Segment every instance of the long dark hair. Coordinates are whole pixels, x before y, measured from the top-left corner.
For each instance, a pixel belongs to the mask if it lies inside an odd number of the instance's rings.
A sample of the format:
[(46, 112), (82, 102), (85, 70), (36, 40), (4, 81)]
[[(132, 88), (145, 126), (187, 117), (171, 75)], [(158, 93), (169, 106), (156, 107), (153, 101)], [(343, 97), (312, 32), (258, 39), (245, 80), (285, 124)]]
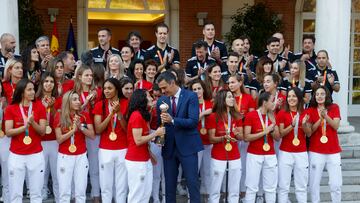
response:
[(211, 92), (208, 87), (201, 79), (197, 78), (193, 80), (188, 83), (188, 87), (192, 92), (192, 86), (197, 83), (199, 83), (203, 89), (203, 96), (204, 100), (210, 100), (212, 99), (212, 95)]
[(129, 102), (128, 111), (126, 117), (127, 122), (134, 111), (139, 111), (145, 121), (150, 121), (151, 115), (147, 107), (148, 101), (147, 97), (146, 90), (142, 89), (139, 89), (135, 90), (131, 97)]
[(142, 75), (143, 79), (146, 79), (145, 72), (145, 64), (143, 60), (139, 59), (134, 59), (136, 60), (133, 60), (129, 66), (129, 67), (126, 74), (130, 78), (134, 81), (136, 81), (136, 78), (134, 73), (135, 69), (135, 65), (137, 64), (141, 64), (143, 67), (143, 73)]
[[(36, 47), (35, 43), (26, 47), (21, 53), (21, 58), (23, 65), (24, 73), (24, 77), (30, 69), (31, 65), (31, 51), (34, 49), (36, 49)], [(35, 63), (34, 70), (35, 71), (40, 70), (40, 65), (39, 61), (37, 61), (33, 63)]]
[[(224, 90), (222, 90), (218, 91), (216, 96), (214, 100), (214, 104), (212, 110), (212, 112), (215, 112), (217, 117), (222, 119), (223, 118), (222, 116), (227, 113), (227, 109), (226, 100), (227, 94), (229, 91), (232, 95), (231, 91), (222, 89)], [(235, 107), (233, 106), (234, 107), (230, 107), (230, 114), (232, 117), (237, 119), (240, 118), (240, 113), (236, 111)]]
[(310, 103), (310, 107), (314, 107), (314, 108), (318, 107), (318, 104), (316, 100), (316, 91), (319, 89), (324, 89), (325, 93), (326, 93), (325, 102), (324, 104), (326, 108), (332, 104), (332, 98), (329, 91), (327, 87), (323, 86), (319, 86), (318, 87), (317, 86), (313, 92), (313, 93)]
[(287, 91), (286, 99), (285, 110), (285, 111), (290, 112), (289, 102), (288, 104), (287, 99), (290, 91), (294, 91), (295, 94), (298, 100), (297, 106), (297, 110), (300, 114), (303, 110), (304, 105), (303, 96), (303, 92), (297, 87), (293, 87)]
[(53, 78), (54, 82), (54, 87), (51, 93), (52, 98), (53, 97), (57, 97), (58, 95), (57, 83), (56, 83), (54, 75), (50, 72), (43, 72), (41, 78), (40, 83), (38, 87), (38, 89), (35, 96), (36, 96), (36, 98), (40, 99), (44, 96), (43, 91), (44, 88), (43, 85), (47, 77), (49, 77)]
[(33, 82), (27, 78), (25, 78), (21, 79), (17, 84), (13, 95), (12, 103), (10, 104), (18, 104), (22, 101), (26, 86), (30, 83), (34, 85), (35, 86)]
[[(105, 105), (106, 99), (106, 98), (104, 94), (104, 86), (106, 82), (108, 82), (112, 84), (115, 88), (117, 92), (118, 96), (119, 99), (123, 97), (124, 97), (122, 93), (121, 86), (119, 80), (118, 80), (115, 78), (108, 78), (108, 80), (107, 78), (103, 84), (102, 89), (102, 114), (104, 118), (106, 110), (105, 108), (106, 104)], [(111, 113), (110, 111), (109, 113)]]
[(120, 86), (121, 94), (120, 98), (125, 98), (125, 97), (122, 92), (122, 89), (125, 85), (130, 83), (130, 85), (131, 83), (134, 89), (134, 83), (132, 79), (128, 77), (122, 77), (124, 78), (120, 79)]

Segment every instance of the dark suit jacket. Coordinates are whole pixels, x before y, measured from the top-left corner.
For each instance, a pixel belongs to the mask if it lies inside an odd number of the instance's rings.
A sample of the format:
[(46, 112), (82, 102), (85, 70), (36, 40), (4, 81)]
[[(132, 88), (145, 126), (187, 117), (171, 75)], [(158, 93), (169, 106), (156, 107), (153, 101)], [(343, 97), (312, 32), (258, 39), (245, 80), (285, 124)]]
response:
[[(174, 124), (165, 124), (166, 131), (165, 140), (165, 144), (162, 150), (162, 154), (164, 158), (168, 158), (172, 156), (176, 148), (180, 154), (180, 155), (185, 156), (196, 153), (204, 149), (197, 129), (199, 117), (199, 103), (196, 93), (183, 89), (181, 90), (176, 109), (176, 115), (172, 117), (174, 120)], [(172, 116), (171, 103), (170, 98), (166, 96), (163, 96), (158, 99), (157, 104), (158, 123), (162, 122), (161, 121), (160, 116), (160, 111), (159, 106), (164, 102), (169, 105), (168, 113)]]

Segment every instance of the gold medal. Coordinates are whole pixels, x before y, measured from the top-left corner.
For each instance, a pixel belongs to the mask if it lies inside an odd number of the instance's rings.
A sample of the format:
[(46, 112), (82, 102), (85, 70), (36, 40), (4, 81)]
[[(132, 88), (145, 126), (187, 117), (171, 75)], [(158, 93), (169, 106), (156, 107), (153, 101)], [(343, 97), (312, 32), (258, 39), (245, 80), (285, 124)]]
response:
[(232, 146), (230, 142), (227, 142), (225, 145), (225, 149), (228, 153), (229, 152), (232, 150)]
[(328, 139), (326, 135), (322, 135), (320, 139), (320, 142), (324, 144), (328, 142)]
[(26, 136), (23, 138), (23, 142), (26, 146), (27, 145), (31, 144), (32, 140), (30, 136)]
[(51, 127), (47, 125), (46, 128), (46, 134), (51, 134), (52, 130), (52, 128)]
[(298, 146), (300, 144), (300, 140), (296, 137), (294, 137), (293, 141), (292, 139), (292, 143), (294, 146)]
[(207, 129), (206, 128), (202, 128), (201, 127), (200, 132), (202, 135), (206, 135), (207, 133)]
[(115, 141), (117, 138), (117, 134), (115, 132), (111, 132), (109, 135), (109, 139), (112, 141)]
[(6, 135), (5, 134), (3, 130), (0, 130), (0, 138), (2, 138)]
[(270, 150), (270, 145), (268, 143), (264, 143), (263, 146), (263, 150), (267, 152), (268, 151)]
[(70, 144), (69, 148), (68, 148), (70, 153), (72, 153), (76, 152), (77, 148), (74, 144)]

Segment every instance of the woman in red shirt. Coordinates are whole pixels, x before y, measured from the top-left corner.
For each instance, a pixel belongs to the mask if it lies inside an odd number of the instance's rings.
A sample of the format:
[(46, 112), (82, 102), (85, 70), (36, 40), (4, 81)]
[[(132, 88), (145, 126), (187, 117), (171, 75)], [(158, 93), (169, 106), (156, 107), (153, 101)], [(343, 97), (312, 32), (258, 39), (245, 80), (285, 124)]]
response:
[(69, 91), (64, 94), (62, 104), (62, 111), (56, 113), (54, 124), (56, 137), (59, 144), (59, 148), (57, 164), (57, 176), (59, 184), (59, 202), (70, 202), (71, 196), (71, 190), (72, 182), (75, 181), (75, 201), (82, 203), (86, 202), (86, 193), (87, 181), (89, 166), (86, 151), (87, 151), (86, 147), (85, 136), (95, 140), (95, 135), (92, 123), (88, 113), (84, 112), (80, 114), (81, 110), (81, 105), (79, 95), (73, 91)]
[(311, 193), (311, 198), (312, 202), (320, 202), (320, 183), (324, 167), (326, 167), (329, 175), (329, 182), (332, 202), (341, 202), (342, 171), (341, 170), (341, 157), (340, 155), (341, 149), (337, 132), (340, 124), (340, 115), (339, 106), (333, 103), (328, 89), (323, 86), (318, 86), (315, 90), (310, 103), (310, 108), (308, 109), (309, 121), (312, 125), (312, 133), (310, 137), (309, 153), (310, 167), (310, 181), (309, 185)]
[(22, 202), (23, 192), (23, 184), (26, 173), (28, 176), (30, 190), (30, 202), (42, 202), (41, 191), (43, 186), (45, 165), (43, 150), (41, 144), (41, 138), (45, 133), (46, 117), (44, 108), (40, 103), (32, 102), (34, 100), (35, 96), (34, 84), (26, 78), (19, 81), (15, 90), (12, 104), (5, 109), (5, 127), (6, 135), (11, 138), (10, 151), (8, 159), (8, 174), (9, 180), (10, 202)]
[[(101, 92), (101, 88), (97, 88), (94, 83), (93, 76), (93, 71), (89, 66), (82, 64), (77, 70), (75, 74), (75, 82), (74, 89), (80, 97), (81, 106), (82, 112), (87, 112), (91, 117), (89, 118), (93, 119), (92, 114), (90, 114), (92, 111), (96, 102), (101, 100), (102, 93)], [(86, 138), (86, 144), (88, 153), (89, 167), (89, 171), (91, 187), (91, 197), (96, 201), (100, 199), (100, 192), (99, 173), (98, 148), (100, 140), (100, 136), (98, 135), (93, 139)]]
[(209, 203), (218, 203), (219, 201), (222, 181), (228, 167), (227, 177), (228, 197), (227, 196), (229, 202), (239, 202), (239, 190), (241, 175), (241, 164), (240, 153), (236, 142), (243, 139), (243, 135), (242, 120), (239, 112), (237, 112), (233, 95), (230, 91), (224, 90), (220, 90), (217, 94), (214, 101), (213, 112), (209, 117), (208, 124), (210, 142), (214, 144), (211, 153), (211, 185), (209, 193)]
[(22, 62), (20, 60), (15, 58), (11, 58), (6, 62), (5, 67), (3, 81), (3, 90), (8, 104), (11, 104), (13, 96), (17, 83), (23, 78), (23, 74), (24, 70)]
[(127, 78), (129, 77), (125, 77), (121, 79), (120, 78), (120, 83), (122, 94), (123, 94), (125, 98), (129, 100), (132, 94), (133, 94), (134, 88), (134, 84), (132, 80), (133, 79)]
[[(229, 90), (233, 93), (236, 104), (236, 109), (241, 115), (241, 116), (243, 120), (247, 113), (252, 111), (256, 109), (256, 104), (251, 95), (245, 92), (244, 81), (243, 77), (239, 74), (235, 74), (230, 76), (228, 80), (229, 84), (228, 83)], [(248, 143), (243, 140), (239, 142), (239, 147), (242, 157), (241, 161), (242, 161), (242, 174), (242, 178), (240, 183), (240, 187), (241, 197), (242, 199), (245, 195), (246, 189), (245, 185), (246, 169), (246, 157), (247, 153)]]
[(130, 100), (127, 117), (128, 123), (127, 133), (128, 143), (128, 150), (125, 157), (125, 163), (128, 175), (128, 180), (129, 192), (127, 202), (149, 202), (152, 190), (153, 168), (150, 159), (150, 152), (148, 142), (152, 141), (155, 137), (164, 135), (165, 131), (165, 127), (159, 127), (154, 133), (150, 133), (149, 123), (151, 115), (148, 110), (151, 105), (153, 105), (152, 99), (150, 95), (147, 91), (138, 89), (134, 92)]
[(225, 89), (225, 85), (224, 82), (221, 77), (221, 67), (216, 63), (212, 63), (214, 64), (211, 64), (207, 67), (206, 72), (205, 83), (209, 86), (212, 93), (212, 97), (215, 98), (216, 95), (219, 90), (224, 89)]
[(131, 64), (128, 70), (127, 75), (129, 77), (134, 81), (135, 81), (135, 89), (140, 89), (151, 90), (152, 88), (152, 83), (146, 80), (146, 76), (144, 72), (145, 66), (143, 60), (139, 59), (135, 59)]
[(47, 195), (49, 191), (48, 186), (48, 181), (50, 173), (51, 172), (53, 191), (56, 201), (58, 201), (58, 182), (56, 172), (58, 145), (53, 124), (54, 122), (54, 118), (56, 111), (54, 108), (55, 100), (58, 92), (55, 84), (55, 80), (53, 76), (50, 72), (44, 72), (42, 75), (36, 96), (37, 102), (41, 103), (46, 110), (46, 128), (45, 135), (41, 137), (43, 150), (45, 161), (45, 165), (46, 169), (51, 169), (49, 170), (45, 170), (44, 180), (43, 195)]
[(48, 67), (48, 69), (52, 74), (55, 78), (55, 82), (57, 87), (58, 94), (56, 95), (61, 96), (68, 91), (72, 90), (74, 86), (74, 80), (70, 79), (66, 79), (64, 71), (64, 65), (63, 61), (59, 58), (54, 58), (50, 60)]
[(264, 92), (259, 95), (258, 102), (258, 110), (250, 112), (246, 115), (244, 125), (244, 135), (245, 141), (249, 142), (246, 165), (246, 177), (245, 184), (247, 188), (246, 191), (245, 202), (255, 202), (256, 193), (259, 189), (260, 176), (262, 172), (263, 183), (263, 187), (265, 191), (265, 200), (270, 203), (274, 203), (276, 199), (276, 192), (278, 175), (277, 160), (274, 148), (274, 139), (278, 139), (279, 134), (275, 119), (272, 110), (274, 106), (273, 100), (274, 96), (268, 92)]
[[(127, 192), (127, 174), (125, 166), (125, 156), (127, 149), (127, 138), (126, 133), (127, 129), (125, 120), (123, 118), (127, 111), (127, 106), (128, 104), (126, 99), (120, 99), (122, 95), (119, 81), (115, 78), (109, 78), (104, 82), (103, 91), (103, 98), (101, 101), (97, 102), (93, 111), (95, 128), (96, 134), (100, 134), (99, 155), (99, 165), (101, 166), (101, 170), (99, 171), (102, 202), (111, 202), (113, 195), (118, 202), (126, 202)], [(115, 184), (115, 191), (113, 191), (113, 187)]]
[(309, 116), (303, 110), (303, 93), (298, 87), (292, 87), (287, 93), (287, 97), (285, 105), (285, 110), (281, 110), (277, 115), (277, 124), (279, 127), (280, 136), (282, 139), (278, 158), (279, 176), (278, 180), (279, 184), (278, 199), (279, 203), (288, 203), (288, 196), (290, 185), (292, 172), (294, 169), (294, 178), (296, 198), (298, 202), (307, 202), (307, 198), (308, 168), (308, 155), (306, 145), (306, 134), (311, 134), (311, 128), (308, 127), (307, 123)]
[(204, 150), (199, 152), (198, 153), (198, 169), (200, 170), (201, 182), (200, 190), (202, 194), (209, 195), (209, 188), (211, 183), (210, 174), (210, 166), (211, 154), (212, 144), (210, 143), (208, 131), (207, 126), (208, 128), (208, 116), (212, 113), (212, 109), (213, 105), (211, 101), (212, 97), (210, 92), (206, 86), (204, 82), (197, 78), (191, 81), (188, 85), (189, 88), (197, 94), (199, 101), (199, 113), (200, 111), (199, 118), (198, 129), (204, 146)]

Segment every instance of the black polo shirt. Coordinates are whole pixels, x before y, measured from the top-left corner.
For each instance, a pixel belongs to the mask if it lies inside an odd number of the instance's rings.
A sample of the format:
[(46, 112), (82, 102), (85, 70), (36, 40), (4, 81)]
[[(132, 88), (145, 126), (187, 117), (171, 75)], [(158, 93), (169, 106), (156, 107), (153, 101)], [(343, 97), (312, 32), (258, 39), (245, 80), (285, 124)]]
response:
[[(226, 63), (224, 61), (221, 66), (222, 72), (221, 70), (222, 80), (227, 84), (228, 84), (228, 80), (231, 74), (228, 69), (228, 67)], [(249, 83), (250, 83), (248, 75), (247, 75), (245, 66), (243, 66), (243, 69), (241, 73), (239, 67), (237, 71), (236, 72), (236, 73), (242, 75), (244, 79), (244, 87), (249, 88), (250, 88)]]
[[(318, 65), (316, 68), (316, 73), (317, 73), (314, 78), (315, 78), (315, 82), (316, 81), (318, 77), (324, 77), (325, 72), (326, 70), (326, 75), (331, 74), (335, 75), (334, 76), (334, 84), (340, 84), (339, 81), (338, 76), (335, 70), (331, 69), (330, 70), (327, 66), (324, 70), (319, 69)], [(333, 89), (328, 80), (327, 75), (326, 77), (325, 86), (327, 87), (330, 92), (331, 96), (333, 92)]]
[[(100, 47), (100, 45), (97, 47), (93, 48), (90, 50), (93, 56), (94, 62), (97, 63), (103, 63), (104, 67), (106, 67), (106, 61), (108, 54), (108, 52), (106, 53), (105, 58), (104, 60), (103, 57), (105, 50)], [(109, 50), (110, 50), (112, 54), (116, 54), (120, 55), (120, 51), (117, 49), (110, 46)]]
[(199, 66), (200, 67), (205, 68), (205, 71), (209, 65), (215, 63), (216, 63), (215, 59), (207, 55), (205, 61), (199, 61), (197, 57), (195, 56), (190, 58), (187, 62), (185, 71), (187, 76), (189, 77), (193, 77), (198, 75)]
[[(315, 52), (313, 51), (311, 58), (305, 61), (306, 71), (306, 79), (311, 83), (315, 81), (317, 79), (313, 77), (317, 74), (316, 69), (317, 64), (316, 59), (317, 57)], [(301, 59), (304, 53), (302, 52), (301, 52), (293, 55), (292, 58), (289, 57), (290, 62), (292, 62), (296, 60), (297, 59)]]
[[(213, 44), (209, 46), (208, 47), (208, 54), (210, 55), (212, 50), (213, 50), (217, 47), (219, 48), (220, 54), (220, 58), (222, 62), (226, 61), (228, 57), (228, 53), (227, 50), (225, 43), (217, 40), (214, 40)], [(196, 56), (195, 51), (195, 42), (192, 47), (192, 56)], [(201, 40), (203, 40), (202, 38)]]
[[(144, 56), (144, 60), (153, 59), (160, 65), (161, 63), (160, 57), (162, 58), (164, 58), (165, 54), (166, 54), (170, 55), (172, 50), (174, 52), (174, 56), (171, 64), (167, 64), (166, 69), (169, 69), (172, 64), (180, 64), (180, 58), (178, 50), (174, 48), (167, 44), (164, 50), (163, 50), (156, 45), (154, 45), (147, 49)], [(160, 53), (160, 56), (159, 55)]]
[(134, 59), (139, 59), (144, 60), (144, 55), (145, 57), (146, 50), (142, 49), (139, 49), (134, 55)]
[[(2, 55), (1, 50), (0, 52), (0, 78), (3, 78), (4, 76), (4, 72), (6, 63), (8, 59), (7, 57), (6, 59), (6, 57)], [(16, 54), (14, 54), (14, 58), (19, 59), (21, 58), (21, 56)]]
[[(310, 93), (310, 94), (312, 93), (312, 89), (311, 84), (307, 81), (305, 81), (305, 86), (303, 87), (301, 87), (301, 85), (299, 81), (296, 81), (295, 84), (295, 86), (299, 88), (304, 94), (306, 93)], [(281, 83), (279, 87), (279, 89), (287, 91), (291, 89), (293, 86), (292, 81), (288, 81), (290, 80), (288, 78), (284, 78)]]

